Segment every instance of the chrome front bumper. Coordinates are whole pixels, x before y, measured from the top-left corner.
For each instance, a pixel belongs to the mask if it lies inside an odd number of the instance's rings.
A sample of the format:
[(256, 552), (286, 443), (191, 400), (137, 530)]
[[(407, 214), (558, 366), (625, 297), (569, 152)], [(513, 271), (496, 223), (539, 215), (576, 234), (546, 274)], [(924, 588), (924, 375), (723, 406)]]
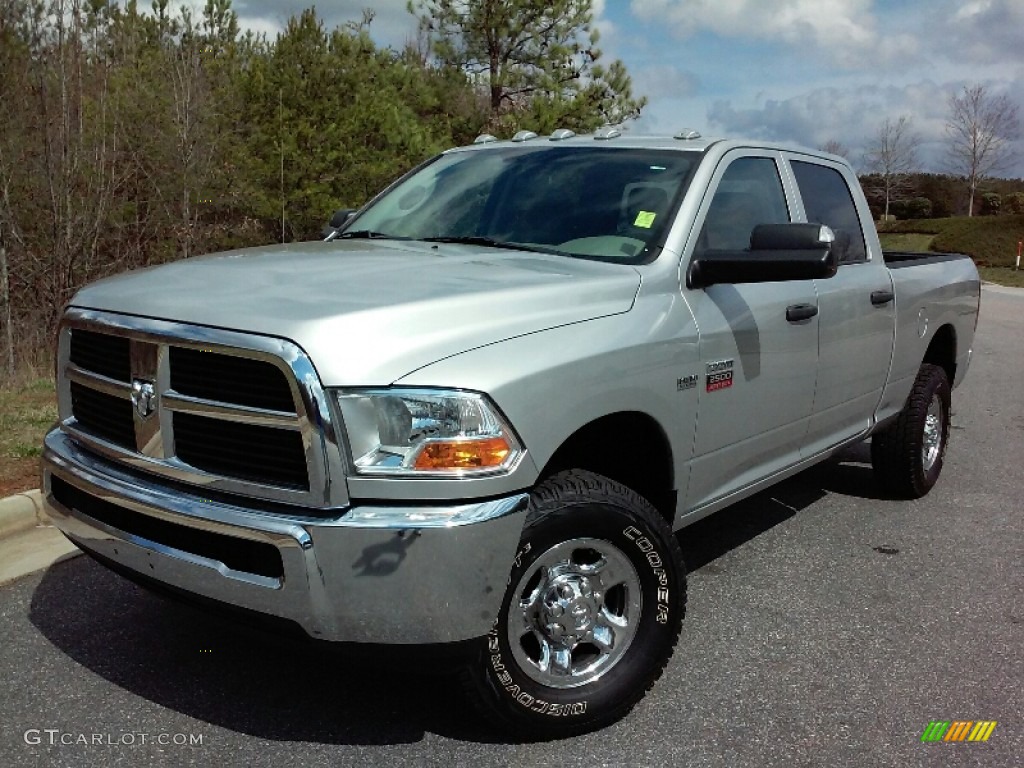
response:
[[(46, 435), (43, 459), (43, 495), (49, 517), (74, 543), (145, 577), (197, 595), (296, 622), (311, 636), (327, 640), (374, 643), (417, 644), (452, 642), (486, 635), (497, 615), (525, 519), (528, 496), (522, 493), (485, 501), (449, 506), (352, 506), (327, 517), (254, 509), (170, 487), (153, 478), (135, 474), (82, 448), (57, 428)], [(252, 558), (225, 556), (241, 548), (270, 554), (277, 569), (245, 568)], [(224, 560), (215, 554), (224, 546)]]

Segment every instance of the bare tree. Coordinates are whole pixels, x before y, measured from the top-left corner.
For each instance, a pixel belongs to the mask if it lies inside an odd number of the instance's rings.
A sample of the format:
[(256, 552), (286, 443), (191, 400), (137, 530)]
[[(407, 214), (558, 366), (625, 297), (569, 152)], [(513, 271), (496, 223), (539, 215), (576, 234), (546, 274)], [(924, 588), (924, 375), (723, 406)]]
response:
[(13, 377), (15, 372), (14, 357), (14, 349), (13, 316), (11, 304), (8, 270), (7, 254), (5, 246), (0, 241), (0, 301), (3, 307), (2, 313), (5, 341), (5, 370), (8, 377)]
[(186, 6), (181, 9), (182, 29), (181, 39), (168, 45), (169, 67), (172, 83), (174, 133), (178, 176), (180, 220), (179, 246), (180, 256), (187, 257), (193, 255), (196, 231), (200, 216), (200, 190), (207, 178), (214, 153), (215, 138), (209, 131), (210, 96), (204, 74), (203, 55), (212, 55), (213, 46), (197, 35), (190, 9)]
[(884, 217), (888, 219), (890, 203), (899, 199), (909, 188), (909, 175), (915, 170), (917, 149), (920, 143), (920, 137), (912, 131), (912, 119), (902, 114), (897, 120), (886, 118), (869, 144), (864, 158), (865, 166), (869, 172), (878, 174), (881, 178), (882, 184), (881, 193), (884, 197)]
[(1005, 168), (1013, 158), (1011, 142), (1019, 136), (1020, 126), (1017, 106), (1005, 95), (993, 96), (983, 84), (963, 88), (962, 93), (949, 96), (949, 115), (946, 125), (946, 132), (950, 142), (948, 158), (950, 169), (966, 178), (969, 189), (968, 215), (973, 216), (974, 201), (979, 184), (994, 173)]
[[(51, 327), (63, 306), (95, 261), (104, 222), (111, 205), (114, 188), (112, 165), (117, 150), (107, 138), (107, 126), (100, 121), (107, 120), (107, 81), (100, 77), (94, 84), (86, 76), (84, 55), (83, 0), (49, 0), (44, 9), (47, 15), (32, 18), (32, 34), (39, 47), (33, 62), (33, 92), (38, 100), (38, 153), (42, 167), (42, 180), (46, 214), (50, 231), (45, 253), (36, 255), (43, 268), (42, 288), (51, 301), (43, 313), (47, 327)], [(97, 107), (93, 115), (88, 107), (90, 97), (94, 98)]]
[(820, 151), (835, 155), (849, 159), (851, 153), (849, 148), (836, 139), (830, 139), (818, 147)]

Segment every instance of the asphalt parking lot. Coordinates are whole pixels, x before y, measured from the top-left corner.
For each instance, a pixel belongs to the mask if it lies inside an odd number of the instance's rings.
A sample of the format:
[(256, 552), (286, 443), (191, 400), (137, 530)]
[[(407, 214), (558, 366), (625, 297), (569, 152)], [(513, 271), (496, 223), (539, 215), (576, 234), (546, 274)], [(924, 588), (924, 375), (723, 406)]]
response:
[[(262, 766), (774, 766), (1019, 766), (1024, 745), (1024, 294), (985, 289), (971, 374), (954, 395), (953, 431), (943, 476), (930, 496), (912, 503), (885, 499), (874, 485), (864, 445), (681, 533), (691, 575), (689, 609), (678, 651), (661, 681), (629, 717), (612, 727), (582, 737), (546, 743), (512, 743), (477, 719), (449, 677), (424, 675), (423, 665), (385, 653), (357, 659), (234, 625), (155, 597), (80, 556), (0, 589), (0, 766), (233, 765)], [(921, 734), (931, 720), (998, 721), (986, 743), (921, 743)]]

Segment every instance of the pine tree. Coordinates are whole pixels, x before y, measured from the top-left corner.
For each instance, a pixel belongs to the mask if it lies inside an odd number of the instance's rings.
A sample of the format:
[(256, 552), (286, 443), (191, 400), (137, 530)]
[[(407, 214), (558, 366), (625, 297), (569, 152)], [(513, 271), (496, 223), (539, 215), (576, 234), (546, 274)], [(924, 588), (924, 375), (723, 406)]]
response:
[(489, 128), (503, 130), (525, 127), (546, 131), (558, 126), (587, 131), (604, 124), (616, 124), (638, 117), (647, 99), (633, 97), (630, 77), (620, 60), (606, 67), (598, 63), (602, 55), (596, 45), (600, 37), (593, 25), (592, 0), (420, 0), (414, 5), (410, 0), (408, 9), (420, 18), (420, 30), (440, 63), (464, 71), (473, 83), (487, 92), (490, 109)]

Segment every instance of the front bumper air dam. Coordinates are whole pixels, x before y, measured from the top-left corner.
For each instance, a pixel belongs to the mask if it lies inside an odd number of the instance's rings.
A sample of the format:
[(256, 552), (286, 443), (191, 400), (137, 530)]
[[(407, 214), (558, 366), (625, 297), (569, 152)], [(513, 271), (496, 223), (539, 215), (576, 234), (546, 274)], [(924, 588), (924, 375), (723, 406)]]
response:
[[(449, 506), (357, 506), (339, 510), (337, 517), (287, 516), (202, 498), (200, 492), (186, 493), (132, 473), (83, 449), (56, 428), (45, 437), (43, 460), (43, 500), (53, 523), (75, 544), (140, 574), (194, 594), (296, 622), (312, 637), (336, 641), (401, 644), (422, 644), (460, 641), (486, 635), (497, 616), (526, 515), (528, 494)], [(255, 574), (239, 568), (253, 558), (223, 557), (235, 566), (229, 567), (213, 553), (226, 542), (225, 552), (249, 548), (260, 551), (259, 562), (268, 551), (277, 570), (254, 566)]]

